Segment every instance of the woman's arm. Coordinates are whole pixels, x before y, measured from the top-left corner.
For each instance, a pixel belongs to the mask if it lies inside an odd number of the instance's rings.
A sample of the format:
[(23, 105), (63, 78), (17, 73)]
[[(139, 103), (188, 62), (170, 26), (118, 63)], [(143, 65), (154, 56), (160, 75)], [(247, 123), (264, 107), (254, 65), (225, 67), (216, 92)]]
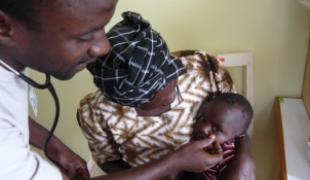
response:
[(131, 168), (131, 166), (129, 164), (122, 160), (113, 160), (115, 161), (106, 162), (100, 165), (99, 165), (101, 169), (105, 172), (109, 174), (112, 173), (124, 170)]
[(93, 180), (102, 180), (109, 179), (118, 180), (129, 179), (142, 180), (149, 179), (147, 180), (170, 179), (174, 179), (179, 172), (183, 171), (200, 172), (204, 171), (208, 169), (217, 163), (222, 159), (222, 152), (218, 152), (217, 154), (209, 154), (203, 149), (210, 145), (214, 142), (214, 138), (199, 141), (191, 142), (183, 146), (178, 150), (168, 155), (162, 159), (153, 161), (147, 164), (134, 168), (132, 168), (103, 176), (95, 178)]

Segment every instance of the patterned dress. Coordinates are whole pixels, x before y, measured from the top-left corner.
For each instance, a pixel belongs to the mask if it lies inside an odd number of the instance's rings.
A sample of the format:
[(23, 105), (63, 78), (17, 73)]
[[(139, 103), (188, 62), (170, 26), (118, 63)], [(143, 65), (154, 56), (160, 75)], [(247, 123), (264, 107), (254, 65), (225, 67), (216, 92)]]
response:
[[(201, 51), (180, 57), (180, 59), (188, 71), (178, 78), (178, 86), (183, 100), (172, 107), (171, 110), (158, 116), (146, 117), (138, 116), (134, 108), (120, 105), (112, 102), (106, 99), (100, 90), (90, 94), (81, 100), (78, 112), (78, 121), (83, 133), (87, 140), (94, 160), (100, 165), (105, 162), (122, 159), (133, 167), (138, 166), (159, 158), (178, 148), (183, 144), (188, 142), (191, 137), (195, 116), (198, 109), (207, 96), (215, 92), (229, 92), (234, 91), (232, 80), (230, 76), (220, 62), (214, 57)], [(175, 101), (180, 100), (177, 97)]]

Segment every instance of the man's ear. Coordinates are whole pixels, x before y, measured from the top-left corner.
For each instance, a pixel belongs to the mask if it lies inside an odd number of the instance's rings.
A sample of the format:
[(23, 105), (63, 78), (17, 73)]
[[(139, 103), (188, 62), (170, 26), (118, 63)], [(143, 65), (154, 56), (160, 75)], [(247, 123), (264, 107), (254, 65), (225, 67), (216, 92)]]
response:
[(12, 36), (13, 32), (12, 23), (13, 25), (13, 19), (8, 15), (4, 12), (0, 10), (0, 45), (5, 46), (10, 46), (14, 44), (14, 41)]

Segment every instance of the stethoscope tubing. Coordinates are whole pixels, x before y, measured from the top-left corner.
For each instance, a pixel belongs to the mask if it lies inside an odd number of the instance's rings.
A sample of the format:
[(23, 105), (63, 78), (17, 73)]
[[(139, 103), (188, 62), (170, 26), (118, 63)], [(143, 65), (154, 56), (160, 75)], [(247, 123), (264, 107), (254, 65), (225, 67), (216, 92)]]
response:
[(57, 165), (59, 165), (59, 163), (57, 162), (49, 155), (48, 150), (48, 146), (49, 142), (53, 136), (55, 130), (57, 126), (59, 120), (60, 110), (60, 106), (59, 99), (57, 95), (56, 91), (52, 83), (51, 84), (51, 79), (49, 74), (45, 74), (46, 78), (45, 83), (41, 84), (38, 83), (33, 80), (29, 77), (22, 73), (17, 71), (4, 62), (0, 59), (0, 64), (23, 80), (28, 84), (33, 87), (39, 89), (43, 90), (44, 89), (48, 89), (54, 100), (55, 104), (55, 112), (54, 121), (47, 137), (44, 144), (44, 153), (51, 161)]

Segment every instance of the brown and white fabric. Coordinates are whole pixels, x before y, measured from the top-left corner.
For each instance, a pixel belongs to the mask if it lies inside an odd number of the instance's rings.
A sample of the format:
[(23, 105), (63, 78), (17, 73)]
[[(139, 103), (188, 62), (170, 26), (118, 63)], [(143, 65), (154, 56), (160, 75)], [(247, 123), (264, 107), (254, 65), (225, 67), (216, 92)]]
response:
[(209, 95), (216, 92), (229, 92), (234, 91), (232, 80), (228, 73), (216, 58), (201, 51), (197, 51), (189, 55), (179, 58), (188, 71), (186, 73), (178, 77), (178, 85), (183, 101), (169, 111), (158, 116), (154, 117), (148, 117), (138, 116), (134, 108), (117, 104), (105, 98), (100, 90), (87, 95), (80, 103), (78, 111), (78, 121), (83, 133), (87, 139), (94, 160), (99, 164), (109, 161), (122, 159), (134, 167), (159, 158), (182, 145), (190, 140), (196, 112), (205, 98)]

